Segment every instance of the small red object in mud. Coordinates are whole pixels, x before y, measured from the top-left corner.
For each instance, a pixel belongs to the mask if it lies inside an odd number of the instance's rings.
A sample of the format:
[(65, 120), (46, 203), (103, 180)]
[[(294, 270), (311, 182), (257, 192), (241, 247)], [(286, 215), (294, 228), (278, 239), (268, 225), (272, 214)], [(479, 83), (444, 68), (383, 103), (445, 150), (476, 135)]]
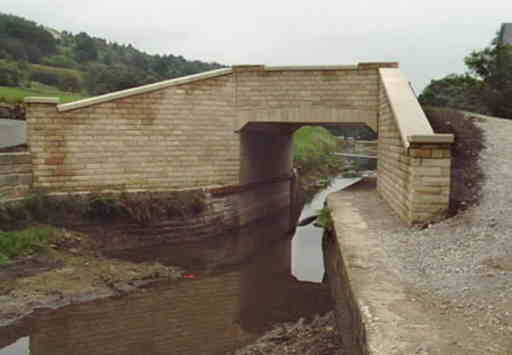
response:
[(195, 279), (196, 277), (196, 275), (192, 274), (185, 274), (184, 273), (183, 278), (188, 279)]

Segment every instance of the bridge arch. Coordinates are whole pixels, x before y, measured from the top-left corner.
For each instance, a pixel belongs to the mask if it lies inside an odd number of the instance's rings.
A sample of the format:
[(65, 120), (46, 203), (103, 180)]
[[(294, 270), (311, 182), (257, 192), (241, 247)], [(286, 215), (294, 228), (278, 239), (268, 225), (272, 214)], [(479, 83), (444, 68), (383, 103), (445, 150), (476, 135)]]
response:
[(434, 134), (397, 63), (362, 63), (351, 66), (269, 67), (261, 65), (236, 66), (135, 88), (62, 105), (55, 98), (27, 98), (28, 141), (33, 161), (33, 186), (56, 192), (152, 191), (198, 189), (217, 191), (242, 191), (251, 197), (239, 200), (238, 208), (242, 224), (289, 203), (289, 181), (282, 176), (291, 170), (291, 131), (304, 124), (366, 124), (379, 134), (378, 189), (382, 196), (403, 219), (411, 223), (426, 220), (448, 207), (450, 165), (449, 145), (453, 140), (452, 136)]

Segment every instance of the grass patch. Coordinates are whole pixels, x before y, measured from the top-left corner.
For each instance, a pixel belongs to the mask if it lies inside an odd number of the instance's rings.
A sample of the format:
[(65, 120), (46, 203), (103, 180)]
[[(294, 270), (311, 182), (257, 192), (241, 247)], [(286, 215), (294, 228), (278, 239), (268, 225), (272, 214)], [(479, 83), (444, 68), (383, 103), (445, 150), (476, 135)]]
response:
[(55, 228), (49, 227), (32, 227), (19, 231), (0, 232), (0, 264), (4, 264), (17, 257), (30, 255), (45, 249), (49, 248), (49, 244), (57, 238), (58, 232)]
[(49, 97), (60, 97), (61, 103), (65, 103), (79, 100), (85, 98), (78, 94), (68, 93), (60, 91), (55, 88), (41, 84), (35, 84), (34, 82), (33, 88), (26, 88), (4, 87), (0, 86), (0, 102), (2, 101), (10, 103), (16, 103), (23, 102), (23, 98), (30, 96)]
[(301, 128), (295, 132), (293, 139), (294, 143), (294, 166), (299, 169), (301, 175), (319, 174), (327, 176), (334, 170), (339, 170), (343, 165), (340, 158), (333, 155), (337, 150), (337, 139), (326, 129), (322, 127), (308, 126)]
[(332, 218), (331, 210), (327, 207), (325, 207), (320, 210), (318, 210), (318, 216), (316, 222), (316, 223), (322, 227), (327, 230), (333, 230), (334, 228), (334, 222)]
[(307, 200), (313, 197), (316, 192), (330, 184), (333, 178), (341, 174), (346, 167), (345, 162), (338, 156), (332, 155), (337, 151), (338, 141), (328, 130), (322, 127), (312, 126), (305, 126), (296, 131), (293, 138), (294, 146), (294, 166), (298, 169), (302, 187), (303, 187)]

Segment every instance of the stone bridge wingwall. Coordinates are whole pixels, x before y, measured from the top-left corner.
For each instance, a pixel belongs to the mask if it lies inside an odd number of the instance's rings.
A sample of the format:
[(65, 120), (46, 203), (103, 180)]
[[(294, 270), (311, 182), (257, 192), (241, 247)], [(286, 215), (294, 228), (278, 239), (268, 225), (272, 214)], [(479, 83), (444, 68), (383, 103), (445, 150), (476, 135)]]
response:
[(405, 77), (397, 69), (380, 69), (380, 108), (378, 154), (378, 192), (401, 218), (409, 223), (424, 222), (445, 211), (449, 206), (450, 183), (450, 167), (451, 163), (450, 146), (454, 139), (453, 135), (441, 134), (435, 134), (414, 95)]
[[(383, 178), (379, 190), (395, 211), (408, 220), (425, 218), (445, 202), (431, 208), (439, 200), (430, 196), (418, 198), (417, 193), (434, 195), (447, 193), (444, 185), (437, 189), (445, 177), (447, 156), (430, 166), (423, 159), (438, 159), (438, 143), (425, 117), (393, 102), (402, 100), (403, 92), (396, 93), (396, 84), (382, 73), (400, 73), (396, 63), (365, 63), (354, 66), (296, 67), (237, 66), (171, 80), (66, 104), (58, 104), (58, 100), (49, 98), (27, 98), (28, 139), (33, 163), (33, 186), (55, 192), (156, 191), (220, 188), (245, 190), (248, 197), (241, 199), (240, 206), (246, 206), (255, 217), (262, 211), (272, 212), (263, 205), (282, 205), (282, 198), (290, 201), (289, 183), (282, 183), (282, 178), (290, 175), (292, 167), (292, 132), (304, 124), (364, 124), (383, 134), (379, 147), (379, 177)], [(410, 130), (407, 122), (411, 119), (426, 129)], [(266, 185), (265, 201), (258, 191), (260, 184)], [(409, 90), (407, 99), (417, 102)], [(445, 138), (441, 149), (447, 148)], [(269, 193), (269, 183), (275, 190)]]

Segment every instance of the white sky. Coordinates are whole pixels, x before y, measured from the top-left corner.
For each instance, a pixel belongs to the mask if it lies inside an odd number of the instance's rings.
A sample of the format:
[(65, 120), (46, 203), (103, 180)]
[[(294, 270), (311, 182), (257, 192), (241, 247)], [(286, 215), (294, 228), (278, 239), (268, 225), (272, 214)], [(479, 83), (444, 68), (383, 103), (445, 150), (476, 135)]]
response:
[(150, 53), (182, 55), (188, 59), (215, 61), (225, 64), (306, 65), (331, 64), (351, 64), (367, 61), (398, 61), (419, 93), (431, 79), (455, 72), (465, 72), (463, 58), (473, 50), (487, 47), (502, 22), (512, 22), (512, 0), (396, 0), (392, 1), (364, 0), (338, 1), (328, 0), (305, 1), (299, 0), (257, 0), (253, 1), (235, 0), (136, 0), (1, 0), (0, 11), (24, 17), (54, 28), (74, 32), (84, 31), (94, 36), (135, 46)]

